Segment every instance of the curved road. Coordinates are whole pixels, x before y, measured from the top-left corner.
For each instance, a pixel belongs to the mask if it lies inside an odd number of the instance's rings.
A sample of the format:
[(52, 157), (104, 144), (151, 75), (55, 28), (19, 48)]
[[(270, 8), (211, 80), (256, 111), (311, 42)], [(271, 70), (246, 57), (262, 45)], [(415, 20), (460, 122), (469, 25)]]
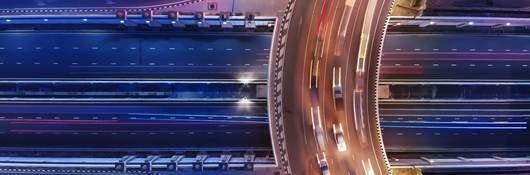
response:
[[(283, 166), (285, 174), (320, 174), (316, 154), (320, 152), (325, 154), (332, 174), (388, 174), (388, 163), (384, 153), (376, 110), (375, 90), (377, 77), (377, 70), (385, 24), (392, 2), (391, 0), (380, 1), (376, 0), (313, 0), (309, 1), (293, 1), (293, 7), (287, 9), (288, 14), (283, 19), (284, 24), (278, 29), (272, 57), (276, 59), (271, 70), (271, 105), (270, 109), (273, 141), (278, 161)], [(344, 101), (336, 103), (333, 97), (332, 82), (332, 67), (342, 67)], [(323, 146), (319, 146), (312, 127), (311, 109), (319, 108), (325, 137)], [(348, 148), (347, 152), (338, 152), (333, 136), (332, 125), (339, 122), (344, 126), (345, 138)]]

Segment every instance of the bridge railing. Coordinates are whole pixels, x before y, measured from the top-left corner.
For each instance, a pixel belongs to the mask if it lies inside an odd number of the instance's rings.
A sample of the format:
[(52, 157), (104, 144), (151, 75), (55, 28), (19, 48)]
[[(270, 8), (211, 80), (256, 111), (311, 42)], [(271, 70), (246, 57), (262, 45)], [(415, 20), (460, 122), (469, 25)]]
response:
[(28, 157), (8, 156), (0, 157), (0, 172), (39, 172), (43, 171), (48, 172), (71, 173), (71, 174), (92, 172), (101, 173), (116, 173), (120, 172), (133, 173), (162, 172), (193, 171), (218, 170), (249, 171), (256, 169), (261, 169), (274, 168), (275, 164), (274, 157), (267, 154), (255, 153), (251, 151), (247, 152), (230, 152), (214, 153), (210, 152), (186, 153), (170, 155), (125, 155), (121, 157), (39, 157), (41, 156)]

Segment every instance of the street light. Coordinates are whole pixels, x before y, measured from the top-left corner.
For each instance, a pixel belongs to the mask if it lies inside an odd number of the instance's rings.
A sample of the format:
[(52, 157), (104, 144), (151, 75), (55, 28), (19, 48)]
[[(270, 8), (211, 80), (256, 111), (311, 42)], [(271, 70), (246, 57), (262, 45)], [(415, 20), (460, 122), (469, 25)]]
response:
[(237, 102), (240, 104), (245, 105), (250, 104), (253, 102), (251, 101), (246, 97), (242, 98)]
[(255, 80), (251, 78), (240, 78), (239, 80), (241, 83), (246, 85)]

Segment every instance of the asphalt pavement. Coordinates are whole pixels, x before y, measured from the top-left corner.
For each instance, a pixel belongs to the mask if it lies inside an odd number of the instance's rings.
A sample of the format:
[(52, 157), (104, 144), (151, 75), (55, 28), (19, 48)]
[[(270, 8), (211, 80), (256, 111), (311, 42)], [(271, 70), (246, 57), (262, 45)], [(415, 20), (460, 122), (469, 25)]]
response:
[(528, 59), (530, 47), (526, 43), (530, 42), (530, 37), (523, 35), (499, 35), (477, 34), (389, 34), (385, 40), (384, 53), (381, 70), (381, 81), (388, 79), (441, 79), (452, 80), (456, 79), (505, 80), (523, 80), (528, 79), (530, 58)]
[(528, 125), (529, 115), (526, 87), (530, 65), (528, 43), (530, 37), (521, 35), (460, 34), (418, 34), (392, 33), (386, 38), (381, 70), (381, 86), (387, 86), (391, 93), (390, 97), (380, 99), (380, 111), (382, 118), (383, 137), (387, 151), (392, 152), (453, 151), (457, 152), (478, 151), (507, 152), (528, 149), (530, 145)]
[(91, 78), (120, 79), (124, 78), (135, 79), (179, 79), (192, 77), (196, 79), (237, 79), (241, 78), (266, 79), (271, 35), (267, 34), (251, 33), (212, 33), (138, 32), (87, 32), (50, 31), (46, 32), (6, 32), (0, 33), (0, 79), (66, 79)]
[(196, 104), (183, 104), (138, 104), (134, 105), (112, 104), (105, 105), (87, 104), (43, 104), (39, 105), (15, 104), (6, 104), (0, 105), (0, 124), (2, 128), (0, 132), (0, 138), (11, 141), (2, 143), (0, 147), (15, 147), (66, 148), (121, 148), (125, 147), (132, 148), (165, 148), (248, 147), (259, 147), (266, 148), (270, 147), (268, 128), (268, 119), (265, 104), (219, 104), (215, 103), (209, 104), (204, 103)]
[[(388, 174), (387, 169), (377, 134), (377, 117), (371, 112), (370, 105), (372, 94), (368, 92), (370, 82), (365, 77), (376, 62), (377, 51), (370, 48), (377, 48), (378, 40), (373, 38), (382, 37), (383, 25), (390, 1), (346, 1), (324, 0), (322, 1), (297, 1), (293, 13), (286, 44), (285, 65), (283, 72), (282, 93), (289, 95), (283, 97), (283, 122), (285, 126), (285, 136), (289, 165), (293, 174), (321, 174), (317, 163), (316, 154), (322, 154), (326, 155), (331, 174)], [(344, 101), (336, 104), (332, 96), (332, 67), (342, 66)], [(316, 137), (312, 128), (314, 125), (310, 108), (319, 108), (323, 124), (325, 140), (325, 149), (317, 144)], [(332, 132), (332, 124), (343, 124), (348, 152), (337, 152), (336, 144)], [(355, 111), (353, 95), (355, 90), (359, 93), (358, 97), (366, 101), (357, 102), (362, 111)], [(357, 68), (357, 63), (361, 64), (361, 68)]]

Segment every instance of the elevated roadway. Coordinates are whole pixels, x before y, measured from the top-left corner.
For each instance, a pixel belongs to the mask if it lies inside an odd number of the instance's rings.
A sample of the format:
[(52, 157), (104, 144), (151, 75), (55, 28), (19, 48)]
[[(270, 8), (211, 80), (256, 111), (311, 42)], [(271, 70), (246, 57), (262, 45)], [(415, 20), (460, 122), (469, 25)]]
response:
[[(325, 0), (323, 1), (290, 1), (286, 13), (278, 26), (273, 44), (273, 52), (270, 75), (270, 88), (269, 105), (273, 146), (279, 164), (285, 174), (320, 174), (321, 170), (317, 162), (316, 154), (326, 155), (331, 174), (388, 174), (389, 172), (380, 135), (376, 106), (375, 92), (379, 51), (381, 47), (385, 24), (392, 1), (341, 1)], [(342, 66), (344, 103), (335, 104), (332, 94), (332, 68)], [(332, 124), (343, 123), (348, 152), (337, 152), (332, 130)], [(324, 133), (324, 143), (318, 143), (312, 127), (316, 125), (311, 116), (321, 116)], [(312, 109), (319, 108), (319, 112), (311, 114)]]

